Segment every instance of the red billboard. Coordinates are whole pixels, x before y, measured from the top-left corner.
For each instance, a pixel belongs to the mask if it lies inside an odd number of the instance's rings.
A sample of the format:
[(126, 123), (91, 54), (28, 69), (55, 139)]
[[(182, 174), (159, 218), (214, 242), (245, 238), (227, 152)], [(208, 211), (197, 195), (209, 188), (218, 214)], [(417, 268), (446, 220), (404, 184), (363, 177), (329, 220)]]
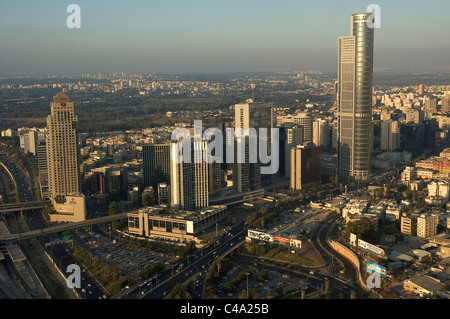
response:
[(290, 243), (291, 239), (286, 237), (280, 236), (275, 235), (274, 238), (274, 242), (280, 243), (283, 244), (290, 245)]

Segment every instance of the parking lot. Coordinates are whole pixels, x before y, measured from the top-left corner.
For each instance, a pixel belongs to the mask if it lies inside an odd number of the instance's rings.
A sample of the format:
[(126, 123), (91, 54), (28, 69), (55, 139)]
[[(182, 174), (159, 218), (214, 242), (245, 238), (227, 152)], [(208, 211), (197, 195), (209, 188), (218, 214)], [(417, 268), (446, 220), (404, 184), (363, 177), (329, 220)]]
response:
[(122, 276), (130, 275), (133, 281), (137, 281), (139, 272), (149, 267), (154, 263), (161, 263), (168, 265), (176, 261), (176, 256), (161, 253), (147, 250), (129, 247), (112, 238), (96, 233), (89, 229), (80, 229), (73, 233), (74, 242), (76, 246), (87, 250), (99, 257), (103, 264), (114, 267), (118, 272)]

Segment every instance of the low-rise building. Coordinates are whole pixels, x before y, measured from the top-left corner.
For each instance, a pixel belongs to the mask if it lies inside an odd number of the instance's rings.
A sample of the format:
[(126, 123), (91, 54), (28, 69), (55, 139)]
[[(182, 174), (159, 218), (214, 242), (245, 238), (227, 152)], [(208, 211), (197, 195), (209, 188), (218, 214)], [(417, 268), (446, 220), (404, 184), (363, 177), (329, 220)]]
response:
[(157, 206), (140, 209), (138, 212), (128, 213), (128, 233), (136, 235), (154, 238), (162, 238), (168, 240), (183, 242), (196, 241), (199, 234), (206, 229), (226, 218), (227, 206), (211, 206), (201, 210), (197, 211), (176, 210), (170, 209), (166, 206)]
[(426, 180), (431, 180), (433, 177), (434, 171), (432, 169), (420, 168), (418, 170), (417, 168), (416, 175), (417, 177)]
[(396, 203), (389, 203), (389, 204), (386, 209), (385, 215), (386, 219), (387, 219), (391, 221), (400, 220), (400, 217), (405, 210), (406, 209), (405, 205), (400, 205)]
[(403, 281), (403, 287), (404, 291), (419, 295), (421, 297), (433, 297), (434, 293), (439, 291), (442, 289), (442, 285), (439, 280), (427, 275), (423, 274), (416, 274), (410, 278)]
[(409, 166), (405, 168), (401, 175), (401, 180), (404, 182), (408, 182), (412, 180), (416, 175), (416, 169), (413, 167), (409, 167)]

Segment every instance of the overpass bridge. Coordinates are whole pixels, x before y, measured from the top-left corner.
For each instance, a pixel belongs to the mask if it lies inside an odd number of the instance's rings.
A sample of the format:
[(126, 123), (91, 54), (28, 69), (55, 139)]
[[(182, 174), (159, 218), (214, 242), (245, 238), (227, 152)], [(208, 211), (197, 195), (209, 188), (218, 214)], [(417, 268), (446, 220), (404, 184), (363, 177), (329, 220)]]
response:
[(13, 212), (18, 212), (26, 210), (40, 209), (47, 205), (49, 205), (52, 203), (49, 201), (31, 201), (29, 202), (25, 202), (6, 204), (0, 205), (0, 213)]
[(75, 229), (87, 227), (92, 225), (99, 224), (107, 223), (116, 220), (126, 218), (129, 212), (122, 213), (113, 215), (94, 218), (79, 222), (67, 223), (42, 229), (33, 230), (28, 232), (11, 234), (5, 233), (0, 233), (0, 244), (5, 243), (17, 242), (18, 241), (45, 236), (65, 231), (75, 230)]

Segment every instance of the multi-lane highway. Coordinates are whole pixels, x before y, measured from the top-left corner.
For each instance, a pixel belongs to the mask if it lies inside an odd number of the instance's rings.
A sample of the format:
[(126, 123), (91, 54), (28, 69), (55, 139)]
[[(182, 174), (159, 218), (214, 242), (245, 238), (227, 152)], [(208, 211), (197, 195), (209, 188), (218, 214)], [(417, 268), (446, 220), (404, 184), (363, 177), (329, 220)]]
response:
[(163, 272), (159, 274), (157, 278), (154, 277), (150, 280), (140, 284), (136, 284), (115, 297), (118, 298), (137, 298), (140, 294), (140, 298), (149, 299), (162, 299), (170, 293), (176, 284), (185, 282), (191, 278), (195, 279), (195, 284), (194, 298), (201, 298), (202, 294), (204, 278), (213, 262), (222, 256), (227, 254), (245, 240), (246, 230), (244, 227), (244, 222), (242, 222), (232, 228), (229, 232), (215, 238), (213, 242), (197, 250), (194, 254), (172, 266), (168, 268)]
[(340, 216), (337, 214), (333, 214), (326, 219), (322, 223), (311, 235), (311, 241), (320, 254), (323, 256), (331, 270), (335, 267), (339, 265), (343, 268), (343, 273), (339, 273), (339, 277), (346, 281), (349, 288), (355, 291), (358, 297), (367, 297), (367, 293), (359, 284), (358, 279), (359, 277), (357, 268), (348, 260), (332, 249), (328, 241), (332, 232), (335, 230), (336, 225), (336, 221)]
[[(220, 237), (216, 238), (214, 242), (204, 247), (188, 258), (168, 268), (163, 272), (146, 281), (129, 287), (115, 298), (130, 298), (161, 299), (168, 295), (177, 283), (183, 283), (190, 279), (194, 281), (193, 298), (202, 298), (202, 292), (204, 280), (209, 268), (216, 259), (226, 255), (244, 241), (247, 234), (247, 230), (242, 222)], [(348, 299), (352, 290), (356, 292), (357, 298), (363, 298), (367, 296), (366, 291), (361, 288), (358, 283), (357, 271), (351, 262), (341, 256), (330, 247), (327, 241), (335, 225), (335, 221), (340, 216), (336, 214), (329, 217), (312, 235), (311, 239), (314, 245), (327, 262), (324, 267), (332, 265), (340, 265), (343, 272), (338, 272), (339, 267), (331, 268), (332, 272), (324, 274), (313, 272), (307, 267), (289, 264), (272, 260), (266, 261), (254, 258), (250, 261), (241, 261), (252, 263), (256, 262), (263, 265), (291, 271), (292, 275), (303, 276), (309, 279), (312, 284), (318, 287), (324, 283), (325, 278), (329, 279), (331, 288), (336, 293), (341, 293)]]
[(30, 180), (26, 173), (15, 163), (5, 154), (0, 154), (0, 160), (7, 169), (11, 173), (17, 187), (18, 195), (20, 202), (25, 202), (34, 201), (35, 197), (32, 190), (32, 185), (30, 185)]

